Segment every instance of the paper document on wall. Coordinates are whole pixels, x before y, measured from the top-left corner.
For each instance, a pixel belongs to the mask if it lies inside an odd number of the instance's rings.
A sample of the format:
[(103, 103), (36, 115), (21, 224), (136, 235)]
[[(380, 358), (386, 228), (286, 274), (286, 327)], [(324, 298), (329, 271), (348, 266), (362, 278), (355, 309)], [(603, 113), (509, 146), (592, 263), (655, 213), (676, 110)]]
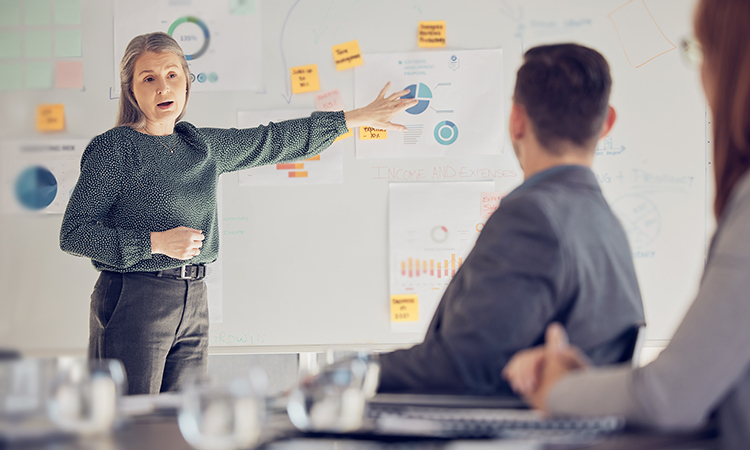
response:
[(365, 55), (369, 64), (355, 68), (355, 107), (365, 106), (377, 96), (387, 79), (392, 82), (389, 94), (408, 88), (407, 98), (414, 98), (419, 101), (416, 105), (397, 115), (391, 122), (406, 125), (407, 132), (389, 132), (386, 140), (357, 140), (356, 147), (357, 158), (391, 158), (447, 156), (454, 157), (477, 154), (498, 154), (502, 152), (506, 125), (504, 117), (503, 94), (503, 67), (502, 50), (496, 50), (438, 51)]
[[(483, 225), (480, 205), (483, 193), (494, 191), (494, 182), (490, 181), (472, 182), (410, 183), (390, 183), (389, 188), (389, 251), (391, 331), (424, 333), (447, 286), (456, 274), (474, 245)], [(417, 320), (412, 320), (414, 315), (410, 308), (416, 303), (418, 307)], [(414, 296), (415, 300), (410, 302), (406, 296)], [(403, 314), (397, 309), (403, 307)]]
[(178, 1), (162, 0), (114, 0), (114, 58), (115, 90), (119, 93), (119, 65), (129, 41), (139, 35), (161, 30), (173, 37), (184, 51), (191, 74), (193, 92), (255, 90), (261, 87), (261, 29), (259, 4), (244, 14), (237, 14), (233, 11), (229, 0), (210, 1), (206, 0)]
[(25, 213), (60, 214), (65, 212), (70, 196), (76, 184), (80, 171), (80, 160), (83, 151), (89, 143), (89, 139), (66, 139), (48, 140), (37, 140), (5, 141), (0, 144), (0, 152), (2, 156), (2, 204), (4, 213)]

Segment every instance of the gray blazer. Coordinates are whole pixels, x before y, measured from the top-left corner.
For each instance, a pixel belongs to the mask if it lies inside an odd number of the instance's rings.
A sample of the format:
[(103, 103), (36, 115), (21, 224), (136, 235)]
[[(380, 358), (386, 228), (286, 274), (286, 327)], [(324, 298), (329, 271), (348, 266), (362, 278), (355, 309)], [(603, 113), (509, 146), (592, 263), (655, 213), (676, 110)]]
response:
[(596, 364), (610, 364), (630, 359), (637, 328), (644, 323), (643, 308), (628, 241), (621, 225), (610, 209), (591, 170), (582, 166), (559, 166), (532, 176), (507, 196), (487, 222), (474, 247), (448, 287), (436, 311), (423, 342), (411, 348), (381, 355), (380, 392), (413, 392), (491, 394), (510, 394), (509, 386), (501, 377), (501, 371), (512, 355), (520, 350), (542, 343), (546, 326), (555, 320), (563, 323), (569, 332), (571, 342), (583, 349)]
[(699, 292), (667, 347), (655, 361), (641, 368), (617, 367), (582, 371), (568, 376), (552, 389), (547, 405), (553, 413), (584, 415), (612, 414), (623, 416), (632, 424), (668, 429), (682, 429), (698, 427), (704, 424), (712, 414), (716, 413), (722, 436), (722, 449), (747, 449), (750, 444), (750, 172), (737, 183), (713, 239)]

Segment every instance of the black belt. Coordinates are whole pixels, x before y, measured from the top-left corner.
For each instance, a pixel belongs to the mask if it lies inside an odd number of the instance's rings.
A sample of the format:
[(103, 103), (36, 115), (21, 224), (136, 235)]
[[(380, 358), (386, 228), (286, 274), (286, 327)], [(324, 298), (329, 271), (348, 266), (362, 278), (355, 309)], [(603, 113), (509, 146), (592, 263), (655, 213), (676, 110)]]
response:
[(199, 265), (187, 265), (177, 268), (151, 272), (143, 272), (158, 277), (162, 277), (189, 280), (198, 280), (203, 279), (206, 275), (206, 266), (201, 264)]

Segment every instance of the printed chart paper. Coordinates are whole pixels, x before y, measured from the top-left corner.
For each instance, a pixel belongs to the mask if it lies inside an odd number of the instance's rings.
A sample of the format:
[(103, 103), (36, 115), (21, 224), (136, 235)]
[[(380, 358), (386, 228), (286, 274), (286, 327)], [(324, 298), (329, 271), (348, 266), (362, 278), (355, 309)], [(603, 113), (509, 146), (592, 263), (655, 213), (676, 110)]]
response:
[(355, 107), (366, 106), (376, 97), (387, 81), (391, 81), (390, 93), (408, 89), (407, 98), (416, 98), (420, 102), (391, 120), (408, 128), (407, 132), (390, 132), (386, 139), (358, 139), (356, 145), (357, 158), (453, 157), (478, 154), (501, 154), (506, 126), (503, 107), (502, 50), (440, 51), (365, 55), (368, 64), (355, 68)]
[(120, 91), (119, 64), (128, 43), (135, 36), (155, 31), (167, 32), (179, 43), (185, 54), (191, 74), (193, 92), (211, 91), (255, 90), (261, 87), (261, 29), (259, 5), (251, 10), (239, 13), (229, 0), (210, 1), (206, 0), (176, 1), (164, 0), (115, 0), (114, 17), (114, 56), (115, 90)]
[[(446, 288), (473, 247), (482, 227), (481, 205), (483, 194), (494, 191), (494, 181), (473, 182), (409, 183), (390, 183), (389, 188), (389, 254), (391, 331), (424, 333)], [(416, 304), (418, 311), (412, 311)]]
[[(307, 160), (291, 163), (277, 164), (242, 170), (238, 172), (240, 186), (288, 186), (322, 184), (339, 184), (343, 182), (343, 149), (340, 143), (336, 142), (320, 154)], [(238, 111), (238, 128), (249, 128), (274, 122), (308, 117), (312, 114), (312, 110), (280, 110), (276, 111)]]
[(2, 196), (3, 212), (12, 214), (19, 213), (63, 214), (65, 210), (72, 191), (80, 173), (80, 160), (83, 151), (90, 140), (70, 139), (60, 139), (58, 140), (37, 140), (7, 141), (0, 143), (0, 151), (2, 155)]

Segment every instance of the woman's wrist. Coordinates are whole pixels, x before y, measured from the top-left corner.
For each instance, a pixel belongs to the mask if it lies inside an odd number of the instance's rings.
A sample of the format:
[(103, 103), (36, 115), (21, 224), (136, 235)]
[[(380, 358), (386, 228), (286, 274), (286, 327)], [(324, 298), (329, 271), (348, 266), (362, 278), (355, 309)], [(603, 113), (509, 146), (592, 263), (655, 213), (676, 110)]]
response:
[(345, 111), (345, 117), (346, 125), (349, 129), (361, 126), (363, 124), (362, 119), (362, 114), (361, 109), (353, 109), (355, 110)]

